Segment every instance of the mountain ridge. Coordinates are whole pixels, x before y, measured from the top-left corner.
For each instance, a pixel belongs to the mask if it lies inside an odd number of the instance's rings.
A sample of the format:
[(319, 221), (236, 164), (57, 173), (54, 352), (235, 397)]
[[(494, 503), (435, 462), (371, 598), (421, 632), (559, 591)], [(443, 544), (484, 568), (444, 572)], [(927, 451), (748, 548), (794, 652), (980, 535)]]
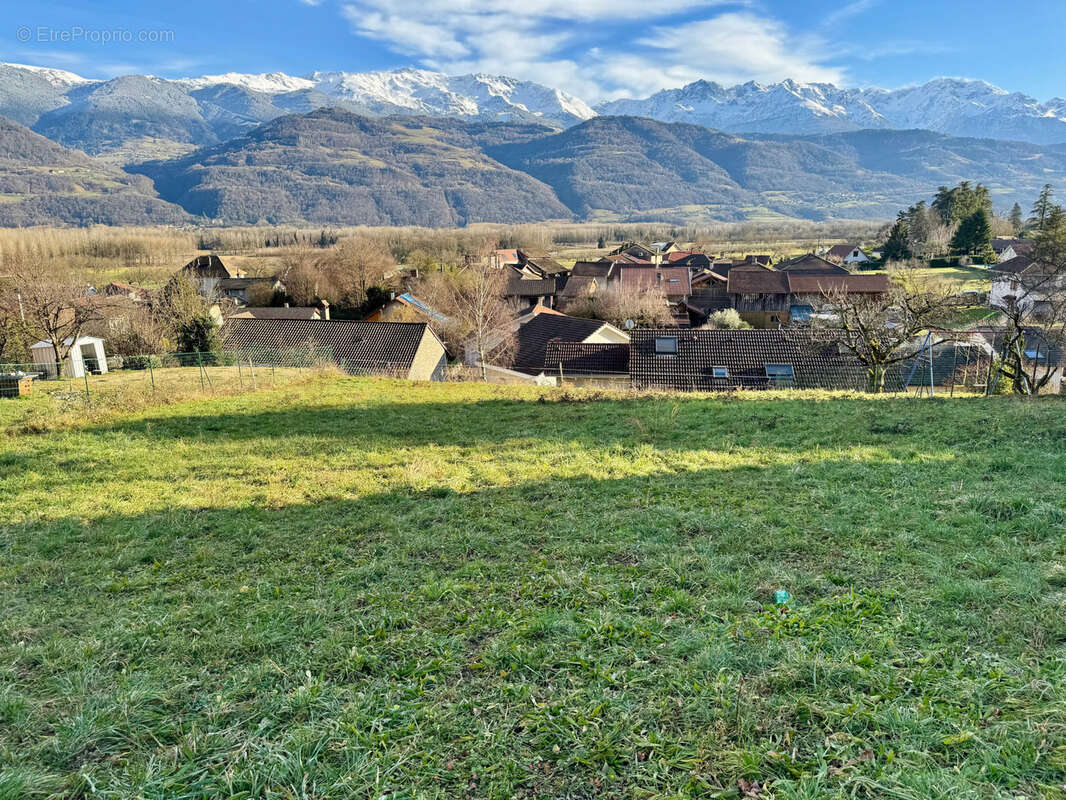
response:
[(1045, 102), (977, 80), (944, 77), (901, 89), (853, 88), (788, 80), (770, 84), (751, 82), (729, 87), (704, 79), (638, 99), (618, 99), (592, 106), (562, 89), (508, 77), (482, 73), (455, 76), (414, 68), (364, 72), (316, 71), (300, 77), (278, 72), (256, 74), (234, 73), (172, 79), (133, 74), (106, 80), (90, 80), (63, 70), (0, 63), (0, 113), (67, 146), (127, 163), (219, 143), (286, 114), (333, 106), (367, 116), (435, 116), (482, 121), (535, 122), (563, 130), (597, 116), (642, 116), (664, 122), (686, 122), (734, 133), (785, 134), (838, 133), (866, 129), (924, 129), (955, 136), (976, 136), (1044, 144), (1066, 143), (1066, 100), (1057, 97)]

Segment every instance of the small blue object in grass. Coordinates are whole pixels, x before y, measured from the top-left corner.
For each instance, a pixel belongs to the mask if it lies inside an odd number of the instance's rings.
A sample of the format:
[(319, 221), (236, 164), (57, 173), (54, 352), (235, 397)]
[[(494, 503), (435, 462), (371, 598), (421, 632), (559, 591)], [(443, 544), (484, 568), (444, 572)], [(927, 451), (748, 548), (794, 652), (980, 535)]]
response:
[(790, 600), (790, 595), (786, 590), (780, 589), (774, 592), (774, 601), (776, 605), (786, 605)]

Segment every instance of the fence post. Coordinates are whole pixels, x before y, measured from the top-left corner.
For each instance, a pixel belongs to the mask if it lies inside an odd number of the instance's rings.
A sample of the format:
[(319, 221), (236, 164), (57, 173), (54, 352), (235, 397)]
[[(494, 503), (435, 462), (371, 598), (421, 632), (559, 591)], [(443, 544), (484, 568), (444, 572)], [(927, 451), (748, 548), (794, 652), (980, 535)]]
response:
[(271, 358), (271, 383), (272, 387), (276, 387), (275, 372), (275, 366), (276, 358)]
[(253, 386), (253, 390), (257, 390), (256, 379), (254, 374), (254, 370), (252, 365), (252, 361), (249, 354), (248, 359), (249, 369), (252, 382)]
[(240, 386), (243, 390), (243, 376), (241, 364), (239, 354), (236, 359), (238, 368), (238, 373)]
[(83, 364), (83, 375), (85, 386), (85, 391), (87, 400), (87, 404), (91, 409), (91, 398), (89, 386), (88, 375), (88, 370), (85, 369)]
[(206, 390), (204, 379), (204, 371), (202, 359), (202, 354), (197, 350), (199, 372), (201, 383), (201, 388), (202, 392)]
[(148, 365), (153, 391), (155, 391), (154, 372), (152, 362), (153, 356), (149, 354), (148, 359)]

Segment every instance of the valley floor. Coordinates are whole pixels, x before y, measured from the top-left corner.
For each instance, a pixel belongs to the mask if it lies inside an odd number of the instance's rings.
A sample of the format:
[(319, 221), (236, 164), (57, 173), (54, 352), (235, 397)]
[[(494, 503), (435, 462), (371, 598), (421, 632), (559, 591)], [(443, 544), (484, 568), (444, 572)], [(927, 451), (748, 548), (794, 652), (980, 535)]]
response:
[[(105, 415), (48, 433), (0, 433), (0, 797), (761, 797), (1005, 798), (1066, 796), (1066, 409), (1059, 397), (1029, 403), (1006, 398), (937, 401), (816, 394), (742, 397), (596, 397), (537, 389), (320, 377), (278, 388)], [(786, 607), (773, 606), (778, 588), (792, 595)]]

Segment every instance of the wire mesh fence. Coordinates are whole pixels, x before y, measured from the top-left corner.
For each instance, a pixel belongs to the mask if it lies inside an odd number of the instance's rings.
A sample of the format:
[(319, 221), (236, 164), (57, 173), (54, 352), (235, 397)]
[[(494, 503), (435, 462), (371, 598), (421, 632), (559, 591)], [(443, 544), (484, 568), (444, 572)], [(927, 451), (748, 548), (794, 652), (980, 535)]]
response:
[(57, 363), (51, 350), (41, 354), (35, 362), (0, 363), (0, 398), (45, 396), (57, 412), (83, 407), (131, 404), (153, 398), (172, 399), (198, 395), (231, 394), (281, 386), (307, 376), (329, 370), (336, 370), (352, 375), (372, 375), (386, 377), (406, 377), (410, 366), (385, 362), (348, 363), (337, 359), (328, 347), (303, 347), (287, 350), (274, 350), (263, 348), (209, 352), (156, 353), (96, 358), (72, 349)]

